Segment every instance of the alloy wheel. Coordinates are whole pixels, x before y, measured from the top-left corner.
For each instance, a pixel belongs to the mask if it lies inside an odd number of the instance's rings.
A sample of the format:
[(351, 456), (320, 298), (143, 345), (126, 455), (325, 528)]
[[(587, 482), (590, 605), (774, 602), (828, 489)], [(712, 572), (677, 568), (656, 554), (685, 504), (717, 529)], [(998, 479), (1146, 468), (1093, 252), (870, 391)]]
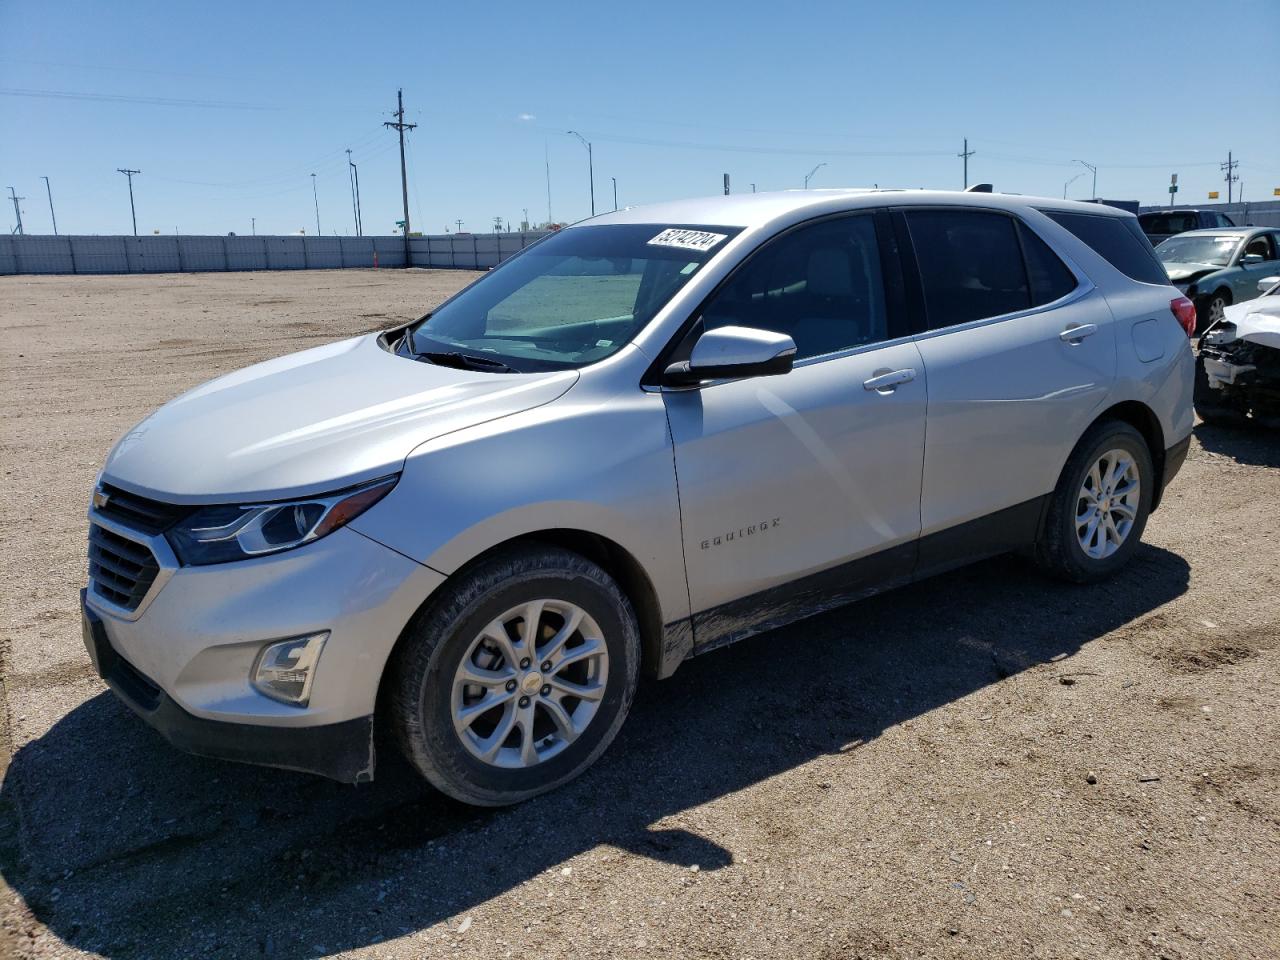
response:
[(563, 751), (583, 733), (598, 711), (608, 680), (609, 655), (598, 624), (578, 605), (554, 599), (536, 599), (512, 608), (489, 623), (473, 640), (455, 672), (451, 696), (451, 713), (454, 730), (468, 752), (484, 763), (503, 768), (528, 768), (543, 762)]
[(1134, 456), (1121, 449), (1111, 449), (1100, 456), (1087, 472), (1077, 497), (1075, 527), (1079, 544), (1087, 556), (1093, 559), (1106, 559), (1118, 551), (1127, 538), (1137, 518), (1141, 491), (1139, 471)]

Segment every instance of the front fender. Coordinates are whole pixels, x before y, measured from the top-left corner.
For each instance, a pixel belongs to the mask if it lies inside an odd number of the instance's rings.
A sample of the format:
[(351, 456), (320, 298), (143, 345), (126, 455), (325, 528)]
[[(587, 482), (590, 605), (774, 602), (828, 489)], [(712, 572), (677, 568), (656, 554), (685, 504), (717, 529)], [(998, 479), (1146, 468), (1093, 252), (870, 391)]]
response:
[(606, 398), (579, 387), (551, 404), (429, 441), (407, 457), (402, 478), (392, 493), (351, 524), (357, 531), (448, 576), (485, 551), (517, 537), (550, 530), (581, 530), (614, 541), (634, 558), (652, 582), (665, 624), (690, 616), (672, 446), (661, 396), (634, 387)]

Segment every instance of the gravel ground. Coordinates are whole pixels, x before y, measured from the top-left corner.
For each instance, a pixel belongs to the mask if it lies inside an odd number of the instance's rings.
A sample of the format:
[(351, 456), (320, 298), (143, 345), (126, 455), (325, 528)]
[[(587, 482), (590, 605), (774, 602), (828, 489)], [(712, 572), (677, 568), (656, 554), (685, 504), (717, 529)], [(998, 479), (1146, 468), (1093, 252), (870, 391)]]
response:
[(473, 811), (432, 794), (384, 752), (376, 784), (351, 788), (300, 775), (196, 759), (175, 752), (103, 690), (81, 645), (76, 594), (84, 579), (84, 510), (95, 472), (114, 438), (154, 406), (210, 376), (281, 353), (387, 325), (420, 312), (475, 275), (449, 272), (336, 272), (0, 279), (3, 592), (0, 596), (0, 956), (219, 957), (629, 956), (798, 957), (1274, 958), (1280, 955), (1280, 439), (1198, 426), (1188, 462), (1129, 569), (1111, 583), (1086, 589), (1044, 581), (1017, 559), (992, 560), (687, 662), (669, 682), (644, 684), (625, 730), (593, 771), (561, 791), (509, 810)]

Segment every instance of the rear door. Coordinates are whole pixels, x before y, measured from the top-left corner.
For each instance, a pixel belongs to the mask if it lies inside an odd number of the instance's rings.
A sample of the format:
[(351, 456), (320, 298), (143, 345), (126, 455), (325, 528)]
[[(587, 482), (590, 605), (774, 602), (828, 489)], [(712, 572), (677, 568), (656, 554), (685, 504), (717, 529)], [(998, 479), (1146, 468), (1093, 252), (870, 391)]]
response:
[(882, 231), (870, 213), (828, 219), (792, 229), (754, 253), (707, 302), (686, 344), (701, 330), (732, 324), (789, 333), (798, 346), (795, 368), (786, 375), (708, 383), (694, 390), (665, 390), (664, 397), (673, 438), (696, 642), (701, 645), (753, 632), (764, 624), (787, 620), (877, 581), (908, 576), (915, 560), (924, 442), (926, 385), (921, 358), (884, 282), (881, 243), (889, 244), (888, 217), (881, 213)]
[[(1025, 223), (1006, 212), (958, 208), (905, 208), (896, 215), (904, 246), (915, 254), (910, 264), (921, 330), (916, 338), (928, 379), (928, 407), (921, 519), (923, 536), (990, 518), (968, 543), (964, 537), (951, 544), (960, 554), (994, 552), (1033, 537), (1039, 513), (1038, 499), (1053, 490), (1068, 454), (1108, 394), (1116, 369), (1114, 329), (1106, 302)], [(927, 538), (921, 546), (924, 567), (947, 559), (929, 555)]]

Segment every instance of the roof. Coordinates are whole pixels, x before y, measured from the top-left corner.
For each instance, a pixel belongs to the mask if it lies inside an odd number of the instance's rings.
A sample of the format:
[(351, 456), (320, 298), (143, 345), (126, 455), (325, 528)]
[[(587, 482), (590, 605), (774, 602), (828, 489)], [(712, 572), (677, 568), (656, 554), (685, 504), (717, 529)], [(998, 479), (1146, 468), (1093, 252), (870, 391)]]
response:
[(815, 215), (860, 207), (879, 207), (889, 205), (927, 205), (931, 204), (966, 205), (1004, 209), (1022, 209), (1031, 207), (1107, 216), (1130, 216), (1125, 211), (1104, 205), (1051, 198), (1008, 194), (929, 190), (906, 190), (846, 188), (800, 190), (739, 194), (672, 201), (626, 208), (582, 221), (574, 226), (633, 223), (741, 226), (752, 227), (782, 218), (789, 219), (802, 210)]
[(1197, 236), (1244, 236), (1252, 234), (1276, 231), (1277, 227), (1253, 226), (1236, 227), (1200, 228), (1175, 234), (1176, 237)]

